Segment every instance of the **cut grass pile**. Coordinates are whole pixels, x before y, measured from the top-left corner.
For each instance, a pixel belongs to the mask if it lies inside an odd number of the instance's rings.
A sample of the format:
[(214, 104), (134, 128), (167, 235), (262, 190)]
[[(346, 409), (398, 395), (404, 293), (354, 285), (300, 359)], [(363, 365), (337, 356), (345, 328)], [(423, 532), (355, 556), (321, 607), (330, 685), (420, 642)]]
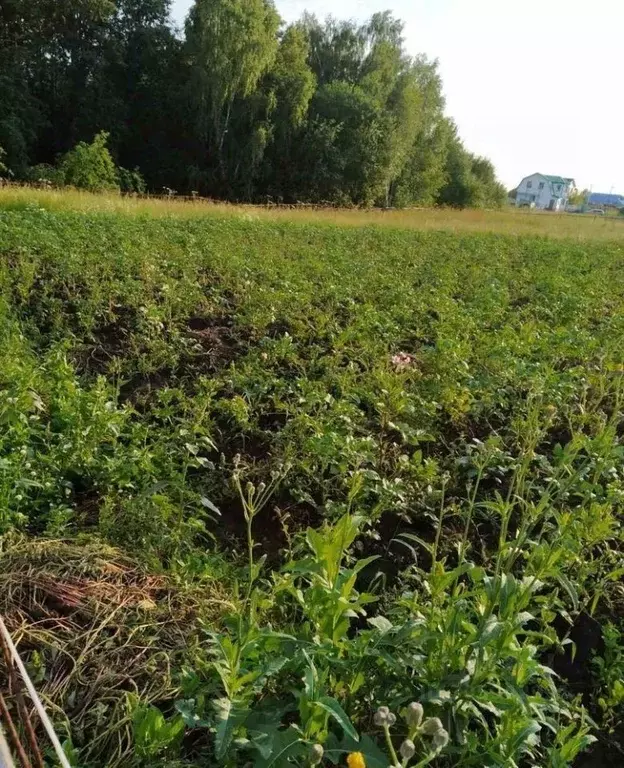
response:
[(71, 737), (73, 755), (80, 764), (123, 766), (133, 758), (132, 722), (137, 708), (180, 695), (172, 670), (198, 641), (198, 620), (221, 615), (224, 605), (217, 583), (206, 584), (202, 593), (176, 588), (165, 576), (152, 574), (112, 547), (92, 540), (73, 543), (68, 541), (12, 539), (8, 536), (2, 548), (0, 582), (0, 611), (21, 652), (29, 659), (30, 674), (55, 721), (61, 737)]
[[(0, 489), (1, 606), (79, 765), (301, 765), (338, 764), (360, 751), (369, 768), (391, 764), (448, 766), (577, 765), (614, 758), (621, 746), (624, 656), (621, 615), (622, 391), (624, 356), (624, 246), (619, 242), (421, 230), (397, 212), (395, 226), (337, 226), (337, 220), (374, 221), (363, 213), (254, 212), (189, 205), (116, 201), (106, 213), (107, 198), (4, 191), (0, 193)], [(405, 740), (415, 744), (412, 758), (396, 756)], [(374, 711), (383, 704), (399, 717), (395, 722)], [(575, 224), (589, 238), (589, 221), (570, 217)]]

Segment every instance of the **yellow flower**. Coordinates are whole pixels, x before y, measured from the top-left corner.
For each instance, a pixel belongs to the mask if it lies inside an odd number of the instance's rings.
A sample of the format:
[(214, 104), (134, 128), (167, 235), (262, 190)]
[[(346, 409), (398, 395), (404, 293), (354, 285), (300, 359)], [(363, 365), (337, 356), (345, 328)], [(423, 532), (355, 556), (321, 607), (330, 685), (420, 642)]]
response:
[(361, 752), (355, 752), (349, 754), (347, 758), (347, 762), (348, 768), (366, 768), (365, 758)]

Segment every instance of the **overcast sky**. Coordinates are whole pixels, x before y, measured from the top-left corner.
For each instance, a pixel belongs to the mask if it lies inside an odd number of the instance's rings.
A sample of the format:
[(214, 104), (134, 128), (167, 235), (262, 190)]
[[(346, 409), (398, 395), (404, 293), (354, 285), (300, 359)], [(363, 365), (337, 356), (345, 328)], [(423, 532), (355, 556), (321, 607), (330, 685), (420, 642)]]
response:
[[(490, 157), (501, 179), (509, 187), (516, 186), (523, 176), (538, 172), (575, 178), (579, 186), (603, 192), (615, 191), (624, 194), (624, 175), (622, 74), (623, 70), (624, 0), (417, 0), (278, 0), (276, 6), (286, 22), (297, 19), (305, 9), (322, 18), (331, 13), (339, 18), (365, 19), (375, 12), (388, 9), (405, 22), (406, 47), (412, 55), (421, 52), (439, 60), (448, 113), (455, 119), (468, 150)], [(181, 23), (193, 0), (173, 0), (175, 20)]]

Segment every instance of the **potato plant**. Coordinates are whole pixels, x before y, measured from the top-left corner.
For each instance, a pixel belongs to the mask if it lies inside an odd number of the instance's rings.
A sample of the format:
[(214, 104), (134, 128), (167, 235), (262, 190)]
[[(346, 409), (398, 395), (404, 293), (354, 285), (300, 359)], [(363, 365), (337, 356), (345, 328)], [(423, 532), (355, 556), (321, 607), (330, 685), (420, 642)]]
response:
[[(173, 680), (165, 698), (147, 700), (129, 684), (123, 710), (103, 692), (91, 723), (116, 719), (124, 746), (101, 755), (89, 746), (101, 733), (74, 727), (71, 702), (58, 688), (54, 711), (76, 765), (370, 766), (583, 766), (587, 759), (614, 761), (622, 746), (621, 618), (623, 461), (624, 279), (620, 244), (484, 234), (461, 234), (253, 218), (251, 214), (186, 218), (46, 210), (33, 203), (0, 211), (0, 535), (6, 545), (18, 537), (113, 544), (183, 595), (217, 581), (226, 594), (205, 618), (198, 607), (180, 620), (197, 628), (193, 642), (162, 650)], [(46, 685), (46, 647), (34, 657)]]

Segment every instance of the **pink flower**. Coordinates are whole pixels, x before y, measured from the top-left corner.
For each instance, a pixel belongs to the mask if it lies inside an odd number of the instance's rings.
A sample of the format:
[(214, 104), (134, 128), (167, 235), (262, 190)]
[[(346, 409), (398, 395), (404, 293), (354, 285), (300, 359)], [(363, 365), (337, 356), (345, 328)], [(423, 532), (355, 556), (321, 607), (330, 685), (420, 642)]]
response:
[(408, 353), (404, 352), (400, 352), (392, 356), (391, 362), (396, 371), (399, 372), (403, 371), (415, 365), (415, 357)]

